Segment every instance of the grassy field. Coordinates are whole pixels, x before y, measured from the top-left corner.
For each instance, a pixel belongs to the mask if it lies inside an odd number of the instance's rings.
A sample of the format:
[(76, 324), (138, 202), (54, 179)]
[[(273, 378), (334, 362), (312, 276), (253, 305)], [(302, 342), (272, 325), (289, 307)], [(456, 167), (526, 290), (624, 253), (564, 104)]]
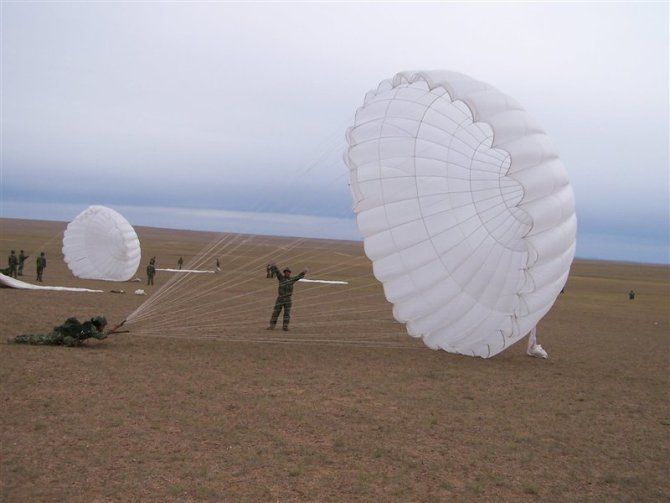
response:
[[(227, 245), (200, 266), (211, 269), (215, 255), (222, 259), (222, 274), (190, 276), (160, 298), (126, 333), (87, 343), (83, 348), (41, 347), (0, 344), (0, 500), (5, 501), (501, 501), (668, 501), (670, 497), (670, 417), (668, 375), (670, 272), (669, 267), (576, 260), (565, 292), (539, 326), (538, 337), (551, 356), (547, 362), (526, 357), (523, 341), (489, 361), (429, 350), (403, 333), (403, 327), (394, 322), (359, 243), (265, 238), (242, 242), (231, 236)], [(152, 294), (173, 276), (159, 272), (155, 286), (85, 280), (72, 277), (59, 254), (63, 223), (0, 219), (1, 252), (23, 248), (31, 254), (24, 279), (34, 283), (34, 254), (45, 249), (49, 260), (43, 284), (104, 289), (102, 294), (0, 289), (2, 341), (18, 333), (43, 332), (72, 315), (85, 318), (104, 313), (113, 323), (123, 320), (148, 298), (131, 294), (138, 287)], [(290, 333), (265, 331), (276, 290), (276, 281), (265, 279), (265, 263), (271, 258), (296, 270), (309, 265), (312, 278), (349, 280), (349, 286), (297, 284)], [(215, 235), (139, 227), (143, 253), (140, 277), (149, 257), (156, 255), (159, 267), (174, 267), (180, 255), (188, 263)], [(626, 295), (631, 288), (639, 294), (633, 302)], [(108, 293), (112, 289), (125, 289), (126, 294)]]

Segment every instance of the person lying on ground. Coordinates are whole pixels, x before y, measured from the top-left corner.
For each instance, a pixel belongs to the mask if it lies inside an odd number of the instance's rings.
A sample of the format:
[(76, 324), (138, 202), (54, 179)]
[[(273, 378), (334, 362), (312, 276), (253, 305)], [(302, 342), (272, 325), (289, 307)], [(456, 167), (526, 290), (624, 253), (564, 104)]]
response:
[(106, 338), (107, 334), (103, 331), (108, 322), (104, 316), (96, 316), (81, 324), (76, 317), (70, 317), (61, 325), (54, 327), (50, 333), (44, 334), (26, 334), (17, 336), (9, 341), (15, 343), (37, 345), (59, 345), (71, 347), (82, 346), (84, 341), (89, 338), (93, 338), (101, 340)]

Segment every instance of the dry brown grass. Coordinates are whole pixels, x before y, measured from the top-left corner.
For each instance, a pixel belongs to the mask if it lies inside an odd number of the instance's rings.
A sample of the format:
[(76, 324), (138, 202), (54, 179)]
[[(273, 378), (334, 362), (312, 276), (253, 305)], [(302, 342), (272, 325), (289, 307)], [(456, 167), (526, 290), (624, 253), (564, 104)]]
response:
[[(320, 500), (480, 501), (666, 501), (670, 498), (668, 430), (670, 426), (668, 398), (669, 268), (577, 260), (566, 291), (540, 326), (539, 338), (550, 354), (548, 362), (526, 358), (522, 343), (488, 361), (432, 351), (406, 337), (387, 335), (402, 348), (307, 343), (318, 338), (352, 341), (399, 328), (381, 313), (366, 324), (309, 324), (324, 308), (309, 304), (319, 290), (300, 284), (295, 292), (294, 344), (266, 342), (283, 335), (264, 332), (275, 289), (261, 276), (264, 268), (231, 272), (251, 282), (236, 289), (265, 288), (244, 301), (259, 300), (258, 308), (236, 316), (229, 326), (214, 330), (183, 330), (174, 338), (147, 337), (146, 325), (79, 349), (0, 344), (1, 496), (4, 501)], [(0, 290), (3, 339), (18, 333), (44, 330), (71, 315), (86, 317), (101, 313), (118, 322), (145, 299), (131, 295), (62, 293)], [(32, 252), (46, 245), (50, 260), (44, 284), (113, 288), (119, 285), (74, 279), (59, 258), (59, 234), (65, 224), (0, 219), (3, 254), (22, 247)], [(213, 236), (208, 234), (139, 228), (145, 257), (157, 255), (161, 266), (173, 265), (181, 253), (186, 259)], [(346, 255), (362, 256), (360, 244), (308, 242), (293, 254), (312, 251), (288, 263), (312, 266), (314, 274)], [(381, 289), (363, 276), (370, 268), (362, 258), (349, 264), (353, 286), (369, 281), (361, 290), (378, 295), (344, 297), (343, 305), (352, 308), (380, 305)], [(239, 259), (265, 253), (286, 241), (273, 239), (238, 250)], [(629, 303), (626, 293), (634, 287), (639, 298)], [(25, 278), (33, 280), (33, 256)], [(131, 282), (120, 287), (130, 291), (138, 286)], [(159, 274), (156, 289), (169, 276)], [(192, 337), (217, 336), (213, 341)]]

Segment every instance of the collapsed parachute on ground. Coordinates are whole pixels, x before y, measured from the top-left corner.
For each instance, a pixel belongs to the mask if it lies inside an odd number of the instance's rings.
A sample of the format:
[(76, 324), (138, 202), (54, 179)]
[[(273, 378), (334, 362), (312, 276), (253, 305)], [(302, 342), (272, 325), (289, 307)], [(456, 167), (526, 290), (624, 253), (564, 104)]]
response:
[(133, 228), (124, 217), (112, 209), (102, 206), (90, 206), (69, 223), (64, 233), (62, 250), (65, 261), (72, 272), (77, 277), (87, 279), (97, 279), (113, 281), (126, 281), (132, 278), (137, 270), (141, 259), (141, 252), (139, 240)]
[(406, 324), (409, 335), (422, 338), (429, 347), (472, 356), (491, 357), (525, 336), (549, 310), (567, 279), (575, 248), (576, 224), (573, 193), (566, 172), (548, 136), (516, 101), (486, 84), (452, 71), (402, 72), (368, 93), (347, 134), (348, 148), (345, 155), (359, 231), (363, 234), (366, 254), (372, 260), (375, 277), (382, 282), (387, 299), (394, 304), (393, 312), (395, 319)]
[(7, 288), (29, 290), (63, 291), (72, 292), (80, 292), (103, 293), (103, 290), (92, 289), (73, 287), (66, 287), (48, 286), (36, 285), (25, 282), (19, 280), (0, 273), (0, 288)]

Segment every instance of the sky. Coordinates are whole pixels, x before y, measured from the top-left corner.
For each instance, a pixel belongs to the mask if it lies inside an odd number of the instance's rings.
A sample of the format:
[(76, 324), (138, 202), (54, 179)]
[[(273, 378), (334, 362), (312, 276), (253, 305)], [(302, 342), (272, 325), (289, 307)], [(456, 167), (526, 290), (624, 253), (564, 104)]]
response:
[(670, 264), (669, 228), (668, 3), (298, 3), (148, 2), (1, 2), (1, 120), (0, 217), (69, 220), (90, 204), (105, 204), (122, 212), (135, 225), (345, 238), (357, 238), (343, 157), (345, 132), (368, 90), (402, 70), (444, 69), (461, 72), (493, 85), (518, 100), (549, 134), (559, 150), (575, 191), (579, 225), (577, 257)]

